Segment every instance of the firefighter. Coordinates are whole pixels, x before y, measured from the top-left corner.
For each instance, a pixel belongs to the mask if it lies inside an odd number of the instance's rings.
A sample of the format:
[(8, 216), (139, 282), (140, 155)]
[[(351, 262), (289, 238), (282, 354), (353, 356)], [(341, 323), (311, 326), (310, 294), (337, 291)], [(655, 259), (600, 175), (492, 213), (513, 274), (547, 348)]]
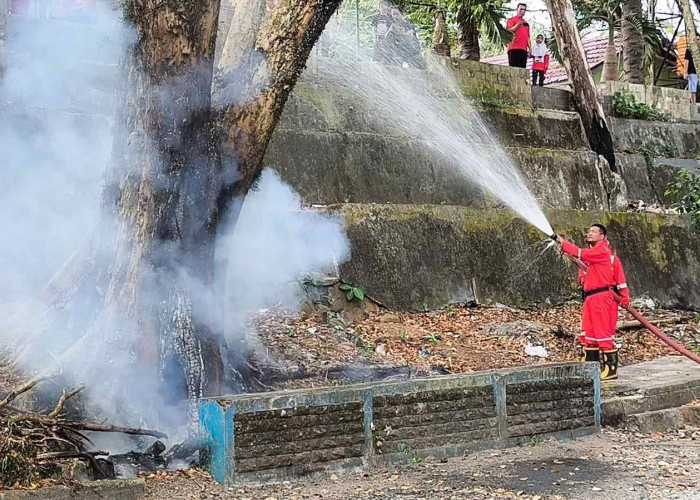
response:
[(624, 306), (629, 304), (629, 292), (621, 262), (613, 253), (609, 245), (606, 227), (597, 223), (590, 226), (585, 241), (589, 248), (582, 249), (560, 238), (558, 242), (563, 252), (582, 261), (587, 268), (586, 272), (579, 272), (579, 279), (584, 291), (584, 300), (582, 316), (582, 329), (579, 341), (583, 347), (583, 361), (601, 361), (602, 351), (602, 365), (601, 378), (606, 380), (617, 378), (618, 351), (615, 347), (615, 335), (618, 316), (618, 306), (613, 293), (613, 289), (623, 297), (620, 303)]

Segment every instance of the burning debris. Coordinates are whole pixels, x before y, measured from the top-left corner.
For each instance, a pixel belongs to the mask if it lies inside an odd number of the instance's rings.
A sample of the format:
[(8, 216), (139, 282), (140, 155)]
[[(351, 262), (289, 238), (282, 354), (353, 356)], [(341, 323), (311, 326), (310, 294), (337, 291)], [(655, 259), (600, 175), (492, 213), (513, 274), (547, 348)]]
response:
[[(116, 477), (114, 462), (109, 457), (109, 451), (90, 449), (94, 446), (87, 433), (92, 432), (106, 432), (162, 438), (167, 437), (164, 433), (154, 430), (122, 427), (93, 422), (72, 420), (65, 417), (64, 410), (67, 402), (79, 394), (84, 388), (65, 389), (53, 408), (44, 412), (26, 411), (12, 404), (18, 397), (31, 391), (40, 383), (52, 377), (39, 375), (16, 386), (0, 402), (0, 425), (2, 429), (0, 436), (0, 485), (11, 487), (28, 486), (43, 480), (77, 479), (74, 469), (76, 459), (87, 464), (87, 479), (106, 479)], [(152, 456), (155, 465), (165, 448), (161, 441), (156, 441), (142, 456)]]

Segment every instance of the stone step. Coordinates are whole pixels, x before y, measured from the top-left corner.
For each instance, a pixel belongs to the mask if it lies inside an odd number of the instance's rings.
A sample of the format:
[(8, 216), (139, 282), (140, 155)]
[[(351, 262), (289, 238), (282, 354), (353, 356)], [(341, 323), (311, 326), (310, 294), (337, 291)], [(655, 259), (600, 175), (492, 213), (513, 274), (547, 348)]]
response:
[(678, 408), (671, 408), (653, 411), (649, 411), (637, 414), (629, 415), (627, 421), (627, 428), (631, 431), (648, 434), (655, 432), (663, 432), (680, 428), (689, 425), (695, 427), (700, 425), (700, 406), (696, 405), (689, 405)]
[(678, 410), (682, 407), (700, 398), (700, 366), (688, 359), (680, 356), (669, 356), (652, 361), (621, 367), (618, 380), (603, 383), (602, 420), (603, 425), (610, 426), (634, 423), (638, 418), (633, 416), (643, 414), (652, 414), (644, 417), (650, 420), (672, 418), (668, 416), (657, 416), (655, 412), (671, 409)]

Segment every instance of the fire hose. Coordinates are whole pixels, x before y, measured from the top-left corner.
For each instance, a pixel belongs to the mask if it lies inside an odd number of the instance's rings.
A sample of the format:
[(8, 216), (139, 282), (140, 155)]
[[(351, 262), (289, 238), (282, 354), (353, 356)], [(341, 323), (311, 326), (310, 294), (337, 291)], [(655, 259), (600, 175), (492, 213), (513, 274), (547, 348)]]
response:
[[(643, 326), (665, 343), (677, 351), (693, 361), (700, 364), (700, 356), (692, 352), (669, 337), (655, 326), (636, 309), (630, 305), (621, 305), (622, 297), (611, 289), (611, 291), (617, 303), (626, 310)], [(588, 271), (587, 267), (580, 259), (567, 255), (584, 273)], [(556, 242), (558, 239), (553, 234), (552, 239)]]

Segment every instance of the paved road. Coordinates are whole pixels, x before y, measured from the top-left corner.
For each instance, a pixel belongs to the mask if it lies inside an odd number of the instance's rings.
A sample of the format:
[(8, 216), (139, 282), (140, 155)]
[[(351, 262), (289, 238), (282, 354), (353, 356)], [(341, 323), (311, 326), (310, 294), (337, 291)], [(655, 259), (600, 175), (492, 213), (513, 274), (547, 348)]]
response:
[(490, 450), (434, 464), (428, 460), (391, 470), (381, 470), (368, 474), (334, 476), (321, 479), (308, 479), (302, 482), (252, 487), (222, 487), (200, 474), (180, 473), (149, 480), (149, 494), (147, 500), (170, 500), (219, 498), (243, 500), (295, 500), (310, 499), (339, 500), (419, 500), (552, 499), (575, 500), (602, 499), (627, 500), (648, 499), (679, 500), (700, 499), (700, 431), (691, 429), (662, 435), (646, 436), (622, 431), (605, 429), (602, 434), (563, 443), (552, 441), (504, 450)]

